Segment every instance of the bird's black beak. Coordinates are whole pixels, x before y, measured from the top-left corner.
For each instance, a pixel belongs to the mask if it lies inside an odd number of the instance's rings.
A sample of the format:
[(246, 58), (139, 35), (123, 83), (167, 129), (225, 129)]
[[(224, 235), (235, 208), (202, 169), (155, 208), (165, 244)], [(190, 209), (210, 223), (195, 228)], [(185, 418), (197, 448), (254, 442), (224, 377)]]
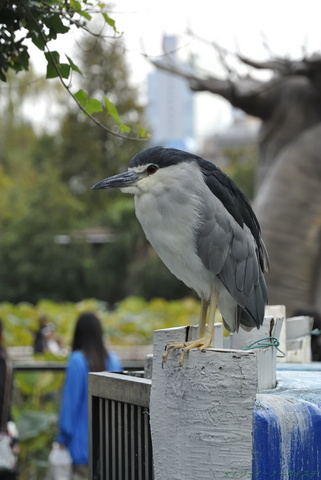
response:
[(92, 190), (100, 189), (119, 188), (128, 187), (134, 184), (139, 179), (139, 175), (132, 171), (128, 171), (123, 173), (110, 177), (100, 181), (91, 187)]

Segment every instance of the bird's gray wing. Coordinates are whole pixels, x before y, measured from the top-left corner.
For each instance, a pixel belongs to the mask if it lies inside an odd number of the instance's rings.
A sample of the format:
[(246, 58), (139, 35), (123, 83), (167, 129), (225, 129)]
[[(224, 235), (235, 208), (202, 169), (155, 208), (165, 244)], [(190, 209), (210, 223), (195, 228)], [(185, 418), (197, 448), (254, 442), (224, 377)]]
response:
[(198, 162), (204, 177), (205, 183), (212, 194), (221, 201), (227, 213), (231, 215), (235, 221), (243, 228), (245, 224), (249, 229), (257, 245), (258, 259), (260, 267), (262, 271), (269, 271), (269, 259), (267, 251), (261, 236), (260, 226), (255, 214), (248, 200), (243, 193), (231, 179), (215, 165), (200, 158)]
[(264, 318), (264, 311), (267, 300), (267, 293), (265, 281), (259, 262), (258, 250), (256, 244), (252, 241), (247, 232), (237, 230), (234, 235), (230, 244), (229, 251), (221, 270), (217, 275), (224, 285), (230, 294), (236, 301), (241, 308), (239, 320), (241, 324), (249, 327), (260, 326)]
[(206, 268), (216, 275), (221, 272), (229, 252), (231, 242), (233, 237), (232, 232), (228, 223), (227, 220), (222, 213), (216, 213), (215, 218), (206, 219), (201, 229), (199, 229), (197, 240), (197, 246), (198, 254)]
[(251, 327), (255, 326), (259, 327), (263, 323), (265, 306), (267, 302), (267, 291), (263, 272), (269, 270), (269, 261), (267, 252), (261, 236), (260, 226), (248, 200), (232, 180), (214, 165), (199, 158), (198, 162), (201, 168), (206, 185), (213, 196), (220, 202), (221, 208), (215, 209), (210, 213), (206, 209), (204, 219), (203, 231), (200, 231), (198, 239), (198, 253), (204, 265), (220, 279), (230, 294), (238, 304), (241, 311), (237, 312), (237, 320), (243, 325)]
[[(264, 309), (267, 302), (267, 292), (264, 277), (260, 267), (256, 243), (251, 238), (251, 236), (246, 226), (243, 227), (246, 231), (240, 228), (233, 229), (228, 215), (220, 214), (205, 223), (198, 236), (198, 253), (205, 267), (218, 277), (222, 282), (227, 290), (237, 303), (241, 309), (237, 316), (238, 318), (237, 322), (249, 327), (258, 326), (262, 324), (264, 317)], [(228, 324), (230, 319), (225, 319)], [(235, 323), (233, 318), (230, 322)]]

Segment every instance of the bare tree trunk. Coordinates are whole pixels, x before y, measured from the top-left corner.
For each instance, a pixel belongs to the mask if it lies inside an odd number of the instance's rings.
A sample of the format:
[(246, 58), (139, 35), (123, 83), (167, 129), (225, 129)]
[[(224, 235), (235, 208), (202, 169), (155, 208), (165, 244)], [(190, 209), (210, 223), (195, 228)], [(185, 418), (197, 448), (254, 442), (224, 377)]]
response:
[(289, 315), (297, 308), (311, 307), (315, 305), (316, 297), (321, 297), (320, 286), (315, 283), (319, 281), (317, 273), (319, 266), (317, 261), (320, 251), (321, 223), (321, 164), (320, 160), (321, 144), (321, 125), (317, 125), (301, 135), (287, 147), (282, 150), (275, 160), (274, 164), (259, 191), (255, 200), (254, 208), (261, 224), (262, 232), (270, 255), (271, 267), (271, 272), (267, 277), (270, 304), (285, 304)]

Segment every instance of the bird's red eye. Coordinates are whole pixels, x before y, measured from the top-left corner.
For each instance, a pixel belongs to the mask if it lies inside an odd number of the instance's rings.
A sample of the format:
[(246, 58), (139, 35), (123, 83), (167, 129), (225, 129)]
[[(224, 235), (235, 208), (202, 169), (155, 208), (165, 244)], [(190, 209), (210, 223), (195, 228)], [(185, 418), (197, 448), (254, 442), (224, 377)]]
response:
[(158, 169), (159, 168), (155, 165), (149, 165), (146, 170), (148, 174), (154, 174)]

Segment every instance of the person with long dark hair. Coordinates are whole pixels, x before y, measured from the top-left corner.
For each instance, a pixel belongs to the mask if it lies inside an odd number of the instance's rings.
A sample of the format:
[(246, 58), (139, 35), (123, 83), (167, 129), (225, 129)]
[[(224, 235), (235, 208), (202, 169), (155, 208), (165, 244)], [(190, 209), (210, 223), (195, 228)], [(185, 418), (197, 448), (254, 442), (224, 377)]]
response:
[(69, 450), (73, 464), (73, 480), (88, 480), (88, 372), (110, 371), (117, 372), (122, 371), (121, 363), (113, 352), (106, 350), (103, 341), (103, 332), (100, 320), (94, 313), (88, 312), (80, 315), (75, 326), (72, 344), (72, 352), (68, 360), (59, 421), (59, 433), (57, 440), (61, 447)]

